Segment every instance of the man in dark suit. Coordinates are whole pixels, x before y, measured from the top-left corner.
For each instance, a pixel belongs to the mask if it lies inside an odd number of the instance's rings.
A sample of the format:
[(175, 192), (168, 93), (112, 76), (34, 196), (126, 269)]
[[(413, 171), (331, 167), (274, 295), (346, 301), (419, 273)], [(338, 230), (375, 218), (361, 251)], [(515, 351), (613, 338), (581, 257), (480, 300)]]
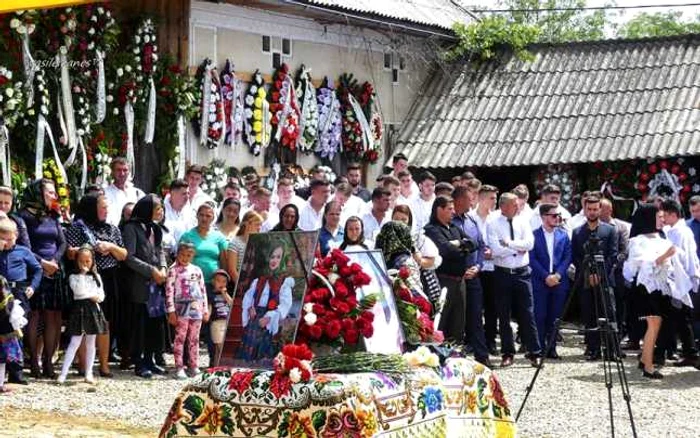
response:
[[(611, 225), (600, 221), (601, 205), (600, 198), (592, 196), (584, 200), (584, 213), (586, 217), (586, 223), (575, 229), (572, 238), (572, 251), (573, 263), (576, 269), (575, 289), (580, 292), (580, 302), (583, 319), (587, 329), (593, 329), (597, 327), (597, 317), (602, 317), (607, 313), (611, 322), (615, 321), (614, 297), (606, 313), (602, 303), (610, 301), (608, 296), (598, 293), (601, 289), (601, 273), (593, 273), (589, 268), (589, 256), (596, 254), (603, 254), (605, 262), (605, 277), (608, 287), (615, 287), (614, 268), (617, 262), (618, 246), (618, 239), (615, 227)], [(599, 360), (601, 356), (600, 349), (601, 345), (599, 333), (588, 331), (585, 336), (587, 348), (585, 355), (588, 360)], [(608, 294), (608, 290), (603, 290), (603, 294)]]
[(554, 321), (561, 316), (569, 290), (569, 281), (567, 273), (572, 257), (570, 240), (565, 230), (560, 227), (561, 217), (555, 204), (542, 204), (539, 209), (543, 225), (534, 231), (534, 246), (530, 253), (530, 262), (534, 304), (534, 315), (540, 342), (544, 349), (550, 341), (554, 343), (549, 349), (548, 358), (559, 359), (556, 350), (556, 336), (552, 337), (552, 332), (554, 328)]

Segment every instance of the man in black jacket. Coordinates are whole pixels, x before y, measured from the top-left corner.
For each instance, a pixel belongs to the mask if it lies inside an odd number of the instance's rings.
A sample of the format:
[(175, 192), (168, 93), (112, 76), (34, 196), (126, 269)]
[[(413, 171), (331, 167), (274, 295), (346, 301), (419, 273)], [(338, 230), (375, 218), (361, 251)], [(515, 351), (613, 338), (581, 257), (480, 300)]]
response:
[(436, 271), (441, 285), (447, 289), (447, 296), (442, 312), (439, 328), (444, 334), (446, 338), (461, 344), (464, 340), (465, 329), (469, 326), (469, 341), (475, 353), (475, 359), (488, 367), (492, 367), (489, 358), (481, 318), (482, 304), (481, 289), (477, 278), (479, 269), (477, 258), (478, 243), (471, 238), (458, 226), (452, 222), (455, 211), (453, 198), (439, 195), (434, 202), (430, 221), (424, 228), (425, 233), (437, 246), (444, 261)]
[[(601, 205), (600, 198), (592, 196), (584, 200), (584, 213), (586, 217), (586, 223), (575, 229), (572, 238), (572, 253), (573, 263), (576, 269), (575, 290), (580, 292), (579, 296), (582, 315), (587, 330), (598, 327), (596, 317), (602, 318), (606, 313), (602, 304), (610, 300), (608, 296), (599, 294), (600, 291), (608, 295), (609, 290), (601, 290), (601, 277), (590, 272), (589, 258), (596, 254), (603, 254), (605, 262), (605, 274), (608, 287), (615, 287), (614, 267), (617, 263), (618, 245), (618, 239), (617, 232), (614, 226), (600, 221)], [(585, 336), (587, 348), (585, 354), (587, 360), (599, 360), (601, 356), (600, 347), (601, 347), (600, 334), (588, 331)], [(607, 314), (611, 322), (615, 321), (614, 297), (607, 310)]]

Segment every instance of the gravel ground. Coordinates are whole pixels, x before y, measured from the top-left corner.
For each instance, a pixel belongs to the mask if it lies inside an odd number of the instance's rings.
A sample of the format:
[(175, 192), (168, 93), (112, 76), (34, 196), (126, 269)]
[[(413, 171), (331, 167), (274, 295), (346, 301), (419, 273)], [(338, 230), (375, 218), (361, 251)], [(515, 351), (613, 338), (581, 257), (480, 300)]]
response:
[[(590, 363), (582, 359), (581, 336), (565, 333), (565, 343), (557, 349), (564, 359), (560, 361), (549, 361), (540, 374), (519, 422), (519, 437), (610, 437), (607, 390), (604, 384), (602, 362)], [(46, 380), (34, 381), (28, 386), (11, 385), (15, 392), (7, 396), (0, 396), (0, 412), (4, 407), (25, 408), (74, 416), (115, 420), (119, 423), (153, 430), (153, 437), (157, 433), (176, 394), (185, 383), (172, 378), (172, 368), (170, 376), (156, 376), (150, 381), (138, 378), (131, 372), (114, 371), (115, 379), (101, 379), (95, 387), (83, 383), (78, 377), (69, 377), (75, 383), (71, 386), (58, 386)], [(639, 437), (655, 437), (694, 438), (700, 436), (700, 372), (692, 368), (674, 368), (668, 365), (661, 370), (667, 377), (661, 381), (649, 381), (641, 377), (641, 372), (636, 369), (636, 355), (631, 353), (625, 363), (632, 399), (632, 408)], [(535, 371), (520, 354), (511, 368), (495, 370), (505, 388), (514, 416), (520, 406), (526, 389)], [(616, 436), (632, 437), (626, 408), (615, 373), (612, 391), (615, 414)], [(172, 365), (172, 356), (166, 356), (166, 360)], [(203, 357), (200, 363), (205, 365), (207, 359)]]

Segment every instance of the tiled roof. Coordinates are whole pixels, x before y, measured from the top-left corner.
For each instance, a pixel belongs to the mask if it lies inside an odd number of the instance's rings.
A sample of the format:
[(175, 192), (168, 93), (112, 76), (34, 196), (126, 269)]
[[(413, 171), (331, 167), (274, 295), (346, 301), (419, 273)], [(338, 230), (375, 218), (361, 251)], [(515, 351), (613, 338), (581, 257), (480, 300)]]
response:
[(642, 158), (700, 154), (700, 34), (682, 37), (642, 40), (611, 40), (597, 42), (538, 46), (531, 48), (536, 57), (535, 62), (523, 62), (511, 57), (500, 63), (485, 63), (477, 71), (467, 65), (455, 66), (452, 71), (436, 74), (417, 99), (403, 124), (394, 149), (407, 155), (412, 166), (428, 168), (446, 168), (472, 166), (514, 166), (623, 160)]
[(344, 11), (371, 15), (446, 29), (451, 29), (455, 22), (472, 22), (475, 18), (459, 5), (459, 1), (443, 0), (299, 0), (302, 2)]

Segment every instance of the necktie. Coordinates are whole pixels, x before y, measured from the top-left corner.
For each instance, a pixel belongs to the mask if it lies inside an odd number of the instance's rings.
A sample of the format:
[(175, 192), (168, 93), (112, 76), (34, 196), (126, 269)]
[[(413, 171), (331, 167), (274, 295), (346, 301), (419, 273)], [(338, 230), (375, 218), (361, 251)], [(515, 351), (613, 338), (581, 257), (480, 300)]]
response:
[(513, 219), (509, 217), (508, 221), (510, 234), (510, 238), (511, 240), (515, 240), (514, 233), (513, 223)]

